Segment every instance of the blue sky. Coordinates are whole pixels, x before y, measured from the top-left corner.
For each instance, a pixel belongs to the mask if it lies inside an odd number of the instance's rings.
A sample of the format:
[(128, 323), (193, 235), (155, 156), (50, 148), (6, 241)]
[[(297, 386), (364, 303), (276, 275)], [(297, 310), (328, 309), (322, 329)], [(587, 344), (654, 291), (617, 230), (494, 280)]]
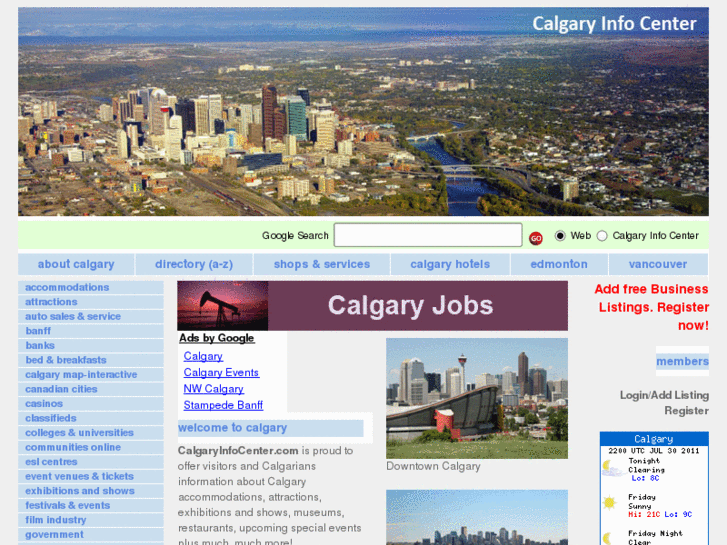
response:
[(456, 530), (459, 535), (462, 526), (467, 526), (469, 534), (480, 530), (498, 532), (503, 527), (511, 533), (514, 529), (526, 539), (556, 542), (568, 536), (567, 491), (555, 490), (388, 490), (387, 495), (387, 542), (420, 541), (424, 538), (434, 539), (434, 531), (438, 530), (443, 534)]
[(243, 34), (262, 25), (282, 33), (294, 30), (296, 35), (330, 33), (337, 31), (374, 35), (378, 32), (414, 31), (491, 32), (533, 33), (533, 19), (537, 16), (552, 17), (556, 15), (561, 19), (598, 19), (602, 16), (616, 18), (620, 15), (636, 21), (645, 14), (657, 19), (698, 19), (696, 34), (708, 36), (708, 9), (703, 8), (352, 8), (20, 8), (18, 12), (20, 34), (26, 35), (38, 32), (69, 35), (83, 27), (84, 35), (154, 35), (162, 24), (165, 34), (184, 36), (188, 30), (198, 31), (204, 28), (215, 28)]
[(399, 382), (399, 370), (403, 360), (417, 357), (423, 361), (425, 372), (437, 372), (443, 374), (447, 368), (458, 366), (457, 359), (463, 352), (468, 359), (465, 369), (467, 383), (474, 383), (476, 375), (483, 373), (498, 374), (508, 371), (517, 372), (517, 356), (524, 351), (529, 359), (529, 367), (533, 368), (538, 364), (547, 370), (547, 380), (568, 379), (567, 365), (568, 361), (567, 339), (527, 339), (509, 338), (496, 339), (448, 338), (432, 339), (410, 338), (389, 338), (387, 342), (387, 384)]

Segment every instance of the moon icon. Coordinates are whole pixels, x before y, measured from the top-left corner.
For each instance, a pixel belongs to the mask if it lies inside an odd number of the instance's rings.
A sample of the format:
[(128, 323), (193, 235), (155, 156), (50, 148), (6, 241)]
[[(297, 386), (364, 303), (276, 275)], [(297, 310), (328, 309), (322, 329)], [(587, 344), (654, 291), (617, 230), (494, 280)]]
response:
[(609, 468), (610, 460), (606, 460), (603, 464), (602, 466), (604, 470), (609, 471)]
[(610, 532), (603, 535), (603, 542), (607, 545), (611, 545), (610, 540)]

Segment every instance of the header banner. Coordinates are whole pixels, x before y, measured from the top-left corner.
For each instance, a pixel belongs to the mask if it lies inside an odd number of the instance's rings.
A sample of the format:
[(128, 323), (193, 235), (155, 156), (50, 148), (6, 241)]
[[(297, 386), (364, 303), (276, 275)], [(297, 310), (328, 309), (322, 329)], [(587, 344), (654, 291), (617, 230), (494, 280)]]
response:
[(269, 282), (269, 329), (291, 331), (520, 331), (565, 331), (568, 327), (568, 286), (566, 281), (493, 281), (447, 282), (425, 281), (397, 282), (378, 281), (288, 282)]

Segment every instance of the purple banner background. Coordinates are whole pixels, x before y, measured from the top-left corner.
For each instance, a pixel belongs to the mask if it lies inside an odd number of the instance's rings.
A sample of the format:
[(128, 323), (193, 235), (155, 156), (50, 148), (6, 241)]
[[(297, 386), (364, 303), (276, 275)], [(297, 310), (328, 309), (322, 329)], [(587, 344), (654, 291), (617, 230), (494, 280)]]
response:
[[(269, 330), (286, 331), (524, 331), (568, 331), (568, 281), (301, 281), (270, 281), (269, 286)], [(391, 300), (425, 299), (418, 320), (412, 320), (412, 307), (407, 305), (407, 315), (386, 315), (380, 320), (373, 320), (370, 315), (332, 314), (329, 309), (329, 299), (337, 294), (347, 299), (336, 303), (337, 308), (348, 308), (348, 300), (355, 299), (362, 301), (365, 294), (369, 303), (374, 299)], [(478, 303), (482, 300), (491, 300), (493, 311), (490, 315), (466, 315), (434, 314), (431, 307), (440, 307), (442, 294), (448, 301), (455, 299), (463, 303), (466, 295)]]

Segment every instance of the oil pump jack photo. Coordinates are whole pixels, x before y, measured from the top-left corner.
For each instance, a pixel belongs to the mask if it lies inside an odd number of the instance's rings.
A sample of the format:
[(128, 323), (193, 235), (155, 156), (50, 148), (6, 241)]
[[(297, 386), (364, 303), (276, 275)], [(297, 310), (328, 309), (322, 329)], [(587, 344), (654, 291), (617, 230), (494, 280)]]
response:
[(231, 323), (227, 318), (225, 313), (225, 309), (231, 310), (233, 320), (235, 317), (240, 318), (240, 313), (237, 307), (219, 299), (211, 295), (209, 291), (205, 291), (200, 301), (200, 315), (202, 311), (201, 309), (208, 302), (218, 305), (218, 309), (216, 321), (216, 327), (221, 328)]
[(178, 330), (243, 330), (264, 331), (268, 329), (268, 283), (255, 281), (178, 281), (177, 286), (177, 302)]

